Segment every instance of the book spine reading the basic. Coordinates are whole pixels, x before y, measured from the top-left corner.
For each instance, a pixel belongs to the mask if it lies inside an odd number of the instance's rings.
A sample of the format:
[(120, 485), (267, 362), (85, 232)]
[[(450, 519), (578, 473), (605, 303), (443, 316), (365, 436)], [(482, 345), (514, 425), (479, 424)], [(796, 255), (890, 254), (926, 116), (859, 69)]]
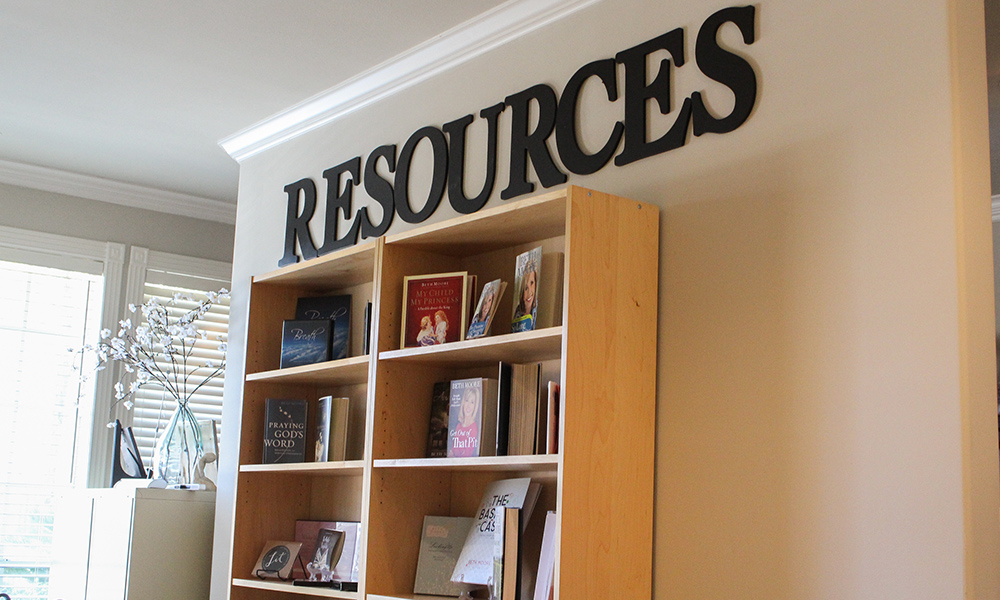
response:
[(263, 438), (263, 464), (291, 463), (304, 462), (306, 458), (306, 433), (308, 405), (306, 400), (296, 399), (283, 399), (267, 398), (265, 404), (265, 426)]

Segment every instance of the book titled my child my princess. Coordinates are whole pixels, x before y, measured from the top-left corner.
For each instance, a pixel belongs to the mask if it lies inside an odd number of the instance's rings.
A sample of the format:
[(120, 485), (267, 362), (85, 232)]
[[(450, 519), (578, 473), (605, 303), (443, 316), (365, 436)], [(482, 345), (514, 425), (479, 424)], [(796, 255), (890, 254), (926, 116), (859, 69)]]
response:
[(403, 292), (403, 322), (401, 341), (401, 348), (435, 345), (464, 339), (468, 308), (469, 277), (466, 271), (431, 275), (410, 276), (404, 277)]

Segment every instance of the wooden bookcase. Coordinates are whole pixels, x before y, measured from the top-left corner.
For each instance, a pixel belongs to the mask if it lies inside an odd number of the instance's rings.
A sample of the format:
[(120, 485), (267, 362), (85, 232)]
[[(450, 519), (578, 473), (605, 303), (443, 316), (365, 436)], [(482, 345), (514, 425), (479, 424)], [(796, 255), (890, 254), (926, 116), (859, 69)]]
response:
[[(545, 511), (556, 510), (559, 517), (555, 598), (648, 600), (651, 596), (659, 214), (655, 207), (573, 186), (383, 238), (253, 278), (251, 289), (233, 547), (231, 597), (236, 600), (313, 596), (377, 600), (411, 599), (424, 515), (472, 516), (488, 481), (526, 475), (542, 484), (542, 492), (525, 534), (523, 568), (534, 572)], [(451, 459), (424, 459), (432, 388), (435, 381), (496, 374), (499, 360), (515, 363), (538, 362), (561, 382), (559, 454)], [(399, 349), (403, 276), (467, 270), (482, 283), (502, 277), (508, 284), (491, 337), (422, 348)], [(292, 539), (296, 519), (361, 520), (364, 532), (359, 592), (347, 593), (254, 579), (250, 571), (267, 539)], [(329, 393), (351, 397), (348, 455), (346, 462), (261, 465), (264, 404), (267, 397), (302, 397), (312, 402)], [(282, 319), (292, 318), (297, 297), (346, 292), (353, 295), (351, 355), (347, 359), (278, 370)], [(562, 315), (555, 326), (518, 334), (503, 334), (513, 299), (514, 258), (520, 253), (537, 246), (564, 254)], [(364, 305), (372, 300), (371, 355), (360, 355), (364, 325)]]

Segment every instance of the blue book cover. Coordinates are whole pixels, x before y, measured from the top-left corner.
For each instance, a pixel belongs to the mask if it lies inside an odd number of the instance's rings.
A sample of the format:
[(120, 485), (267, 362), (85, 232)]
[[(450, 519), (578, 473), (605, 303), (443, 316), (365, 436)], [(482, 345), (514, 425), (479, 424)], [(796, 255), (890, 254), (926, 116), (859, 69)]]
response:
[(347, 358), (349, 353), (349, 344), (351, 320), (351, 295), (333, 295), (335, 296), (312, 297), (298, 298), (296, 309), (296, 320), (327, 320), (334, 321), (331, 345), (331, 360)]
[(280, 368), (285, 368), (322, 362), (330, 360), (331, 331), (333, 323), (327, 320), (285, 320), (283, 326), (280, 363)]

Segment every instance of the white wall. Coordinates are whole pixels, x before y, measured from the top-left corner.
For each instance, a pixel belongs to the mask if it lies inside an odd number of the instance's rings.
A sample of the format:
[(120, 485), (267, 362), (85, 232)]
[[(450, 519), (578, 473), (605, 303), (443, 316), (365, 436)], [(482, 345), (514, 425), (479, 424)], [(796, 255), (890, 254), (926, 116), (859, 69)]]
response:
[[(657, 599), (997, 598), (1000, 551), (997, 433), (994, 424), (993, 304), (982, 3), (971, 0), (925, 0), (903, 3), (766, 0), (758, 4), (758, 42), (740, 51), (755, 64), (761, 89), (754, 115), (736, 132), (693, 139), (683, 148), (623, 167), (609, 166), (589, 177), (571, 176), (569, 182), (656, 204), (662, 207), (654, 594)], [(539, 82), (561, 90), (575, 69), (678, 27), (686, 27), (689, 64), (675, 73), (675, 101), (701, 88), (726, 113), (726, 90), (699, 75), (693, 61), (694, 36), (704, 19), (730, 2), (606, 1), (242, 164), (235, 256), (231, 364), (242, 364), (249, 276), (274, 269), (282, 253), (285, 205), (283, 186), (306, 176), (322, 184), (321, 171), (384, 144), (402, 144), (418, 127), (442, 124), (486, 107)], [(226, 597), (236, 448), (224, 447), (212, 598)], [(623, 108), (589, 94), (582, 126), (587, 142), (600, 143)], [(224, 440), (236, 444), (242, 372), (231, 368), (227, 379)], [(498, 204), (507, 173), (503, 167), (491, 204)], [(656, 136), (673, 121), (673, 113), (653, 124)], [(451, 214), (444, 205), (434, 219)]]

